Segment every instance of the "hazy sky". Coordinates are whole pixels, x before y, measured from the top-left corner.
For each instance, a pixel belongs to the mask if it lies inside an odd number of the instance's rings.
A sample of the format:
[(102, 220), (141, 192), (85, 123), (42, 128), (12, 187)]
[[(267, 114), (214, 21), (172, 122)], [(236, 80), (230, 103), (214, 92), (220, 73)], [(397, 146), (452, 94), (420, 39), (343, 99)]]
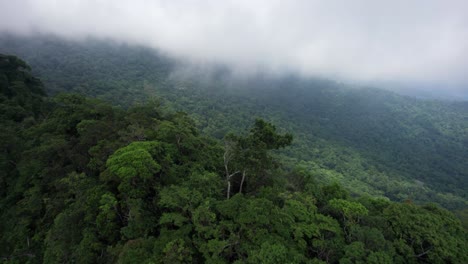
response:
[(225, 63), (240, 71), (266, 70), (276, 72), (291, 71), (306, 75), (316, 75), (352, 81), (401, 83), (405, 85), (425, 86), (441, 91), (468, 91), (468, 1), (464, 0), (306, 0), (302, 1), (248, 0), (168, 0), (164, 1), (144, 0), (0, 0), (0, 30), (24, 34), (37, 33), (51, 33), (70, 38), (81, 38), (87, 36), (109, 38), (130, 43), (141, 44), (157, 48), (172, 55), (203, 63), (210, 62)]

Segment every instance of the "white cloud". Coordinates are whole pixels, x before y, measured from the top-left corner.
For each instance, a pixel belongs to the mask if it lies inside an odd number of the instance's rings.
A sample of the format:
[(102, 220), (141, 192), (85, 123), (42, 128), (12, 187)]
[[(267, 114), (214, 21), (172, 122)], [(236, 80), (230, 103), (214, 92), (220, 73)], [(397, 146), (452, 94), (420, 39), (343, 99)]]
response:
[(34, 32), (51, 33), (70, 38), (80, 38), (88, 36), (110, 38), (120, 41), (151, 46), (175, 56), (189, 59), (195, 62), (210, 62), (225, 63), (239, 70), (252, 71), (259, 68), (272, 71), (292, 71), (307, 75), (317, 75), (354, 81), (383, 82), (393, 81), (413, 84), (431, 84), (431, 87), (466, 86), (468, 81), (468, 2), (461, 0), (398, 0), (386, 1), (364, 0), (345, 1), (337, 0), (289, 0), (232, 0), (228, 1), (210, 0), (205, 1), (185, 0), (66, 0), (0, 0), (0, 30), (26, 34)]

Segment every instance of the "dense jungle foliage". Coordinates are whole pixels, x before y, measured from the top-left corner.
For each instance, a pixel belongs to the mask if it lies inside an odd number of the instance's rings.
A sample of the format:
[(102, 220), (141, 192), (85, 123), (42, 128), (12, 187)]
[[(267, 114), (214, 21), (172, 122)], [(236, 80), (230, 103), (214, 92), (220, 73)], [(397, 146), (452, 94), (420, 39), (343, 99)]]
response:
[(11, 263), (201, 263), (323, 263), (419, 263), (463, 263), (467, 261), (467, 232), (453, 214), (435, 205), (418, 206), (411, 203), (395, 203), (384, 199), (368, 197), (351, 198), (346, 190), (337, 184), (319, 185), (314, 176), (304, 165), (286, 172), (271, 154), (272, 150), (287, 147), (293, 140), (292, 135), (278, 133), (275, 126), (261, 119), (256, 120), (248, 132), (240, 135), (230, 134), (224, 138), (224, 144), (199, 134), (193, 121), (185, 113), (167, 111), (154, 101), (124, 109), (75, 94), (63, 94), (50, 98), (46, 97), (40, 80), (31, 75), (28, 65), (16, 57), (0, 55), (1, 121), (0, 257)]
[(157, 97), (165, 108), (188, 113), (202, 134), (221, 139), (230, 132), (240, 133), (248, 129), (257, 117), (276, 124), (281, 132), (287, 131), (294, 134), (295, 140), (290, 148), (276, 153), (291, 170), (299, 163), (322, 184), (339, 183), (353, 195), (369, 195), (399, 201), (410, 200), (419, 204), (434, 202), (456, 212), (462, 217), (468, 215), (468, 102), (450, 102), (419, 100), (398, 95), (389, 91), (367, 88), (352, 88), (330, 81), (316, 79), (306, 79), (293, 76), (273, 76), (258, 74), (250, 76), (235, 76), (223, 67), (208, 68), (199, 66), (192, 67), (146, 48), (94, 40), (88, 40), (79, 42), (67, 41), (50, 36), (38, 36), (26, 38), (2, 35), (0, 39), (0, 52), (16, 54), (26, 59), (33, 67), (34, 72), (45, 82), (47, 93), (73, 92), (99, 99), (126, 108), (137, 102), (144, 102), (149, 98)]
[[(267, 76), (238, 80), (221, 70), (208, 74), (187, 72), (174, 61), (147, 49), (115, 45), (66, 42), (44, 38), (14, 46), (15, 39), (7, 38), (0, 41), (2, 50), (14, 48), (30, 54), (29, 61), (44, 65), (32, 73), (26, 63), (14, 56), (0, 55), (0, 146), (0, 258), (10, 263), (268, 263), (467, 263), (468, 234), (458, 217), (434, 203), (420, 203), (433, 201), (455, 210), (461, 219), (466, 219), (466, 159), (467, 155), (466, 104), (417, 100), (374, 89), (348, 89), (329, 81)], [(44, 80), (45, 85), (35, 76), (36, 72)], [(62, 55), (48, 57), (53, 51)], [(147, 99), (157, 94), (160, 99)]]

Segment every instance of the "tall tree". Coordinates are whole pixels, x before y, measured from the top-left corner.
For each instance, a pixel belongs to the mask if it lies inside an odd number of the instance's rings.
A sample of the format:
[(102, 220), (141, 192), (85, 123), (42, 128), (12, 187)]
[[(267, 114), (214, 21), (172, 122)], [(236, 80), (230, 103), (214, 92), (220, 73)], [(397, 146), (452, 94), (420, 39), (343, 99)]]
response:
[(283, 148), (291, 144), (293, 139), (292, 135), (288, 133), (284, 134), (278, 134), (274, 125), (261, 119), (256, 119), (254, 125), (250, 130), (249, 134), (245, 136), (237, 136), (230, 133), (225, 139), (225, 148), (224, 159), (225, 175), (227, 183), (227, 197), (230, 197), (233, 176), (240, 174), (241, 176), (238, 191), (241, 194), (244, 190), (244, 185), (249, 175), (248, 183), (252, 190), (266, 183), (269, 179), (269, 170), (276, 167), (277, 164), (269, 152), (271, 150)]

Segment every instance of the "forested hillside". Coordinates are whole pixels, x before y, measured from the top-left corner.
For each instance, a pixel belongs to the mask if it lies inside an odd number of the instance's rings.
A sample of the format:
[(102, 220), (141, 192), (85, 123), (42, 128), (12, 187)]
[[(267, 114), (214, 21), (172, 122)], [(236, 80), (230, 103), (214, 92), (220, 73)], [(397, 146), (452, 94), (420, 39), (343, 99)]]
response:
[(290, 169), (299, 164), (324, 184), (338, 182), (353, 194), (386, 197), (396, 201), (410, 200), (418, 203), (435, 202), (453, 210), (467, 210), (468, 168), (468, 102), (424, 101), (398, 95), (388, 91), (369, 88), (350, 88), (332, 81), (285, 76), (257, 75), (235, 77), (222, 67), (207, 69), (200, 67), (188, 67), (180, 62), (149, 49), (93, 40), (78, 42), (66, 41), (49, 36), (21, 38), (4, 35), (0, 39), (0, 51), (21, 55), (33, 66), (34, 72), (44, 80), (48, 93), (73, 92), (102, 99), (114, 105), (128, 107), (134, 103), (156, 97), (166, 109), (187, 111), (203, 134), (222, 139), (227, 133), (244, 131), (259, 117), (276, 124), (280, 131), (294, 132), (295, 140), (290, 148), (277, 153)]
[(336, 184), (320, 184), (317, 180), (322, 176), (297, 163), (292, 171), (284, 167), (272, 151), (283, 148), (290, 152), (293, 135), (279, 131), (274, 125), (261, 119), (250, 122), (249, 129), (241, 133), (224, 135), (223, 143), (199, 133), (194, 122), (187, 114), (166, 109), (154, 100), (124, 108), (116, 107), (102, 101), (75, 94), (63, 94), (46, 98), (42, 82), (31, 74), (29, 66), (17, 57), (0, 54), (1, 161), (0, 204), (0, 259), (8, 263), (336, 263), (467, 263), (467, 231), (452, 213), (433, 204), (418, 206), (409, 201), (402, 203), (367, 196), (352, 198), (344, 188)]

